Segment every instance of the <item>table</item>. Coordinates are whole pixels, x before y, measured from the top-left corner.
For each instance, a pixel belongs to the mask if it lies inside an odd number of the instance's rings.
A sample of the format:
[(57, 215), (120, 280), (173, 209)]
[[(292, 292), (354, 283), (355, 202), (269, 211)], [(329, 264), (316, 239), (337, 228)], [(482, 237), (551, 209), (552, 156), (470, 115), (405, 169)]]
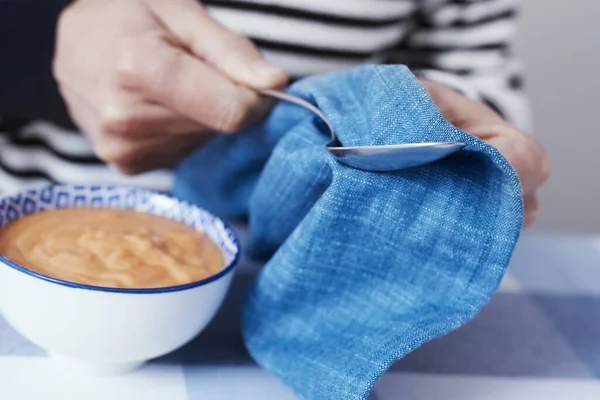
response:
[[(471, 323), (438, 340), (428, 343), (393, 366), (377, 385), (371, 400), (467, 400), (600, 399), (600, 237), (527, 233), (522, 236), (502, 285), (491, 301)], [(274, 378), (254, 364), (245, 351), (239, 331), (239, 304), (243, 290), (260, 266), (242, 263), (229, 296), (213, 323), (198, 338), (178, 352), (151, 363), (141, 370), (122, 377), (73, 379), (54, 370), (42, 351), (18, 335), (0, 318), (0, 400), (60, 399), (161, 400), (232, 399), (255, 400), (293, 400), (294, 396)]]

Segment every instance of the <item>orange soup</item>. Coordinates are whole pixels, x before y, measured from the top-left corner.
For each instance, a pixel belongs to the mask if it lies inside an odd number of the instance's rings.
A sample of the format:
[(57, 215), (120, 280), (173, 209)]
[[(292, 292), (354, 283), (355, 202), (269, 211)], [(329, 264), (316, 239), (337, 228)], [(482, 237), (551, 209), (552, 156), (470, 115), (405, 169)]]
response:
[(130, 210), (99, 208), (67, 208), (37, 213), (15, 220), (0, 230), (0, 254), (23, 267), (51, 277), (82, 284), (118, 288), (154, 288), (181, 285), (204, 279), (220, 272), (224, 267), (224, 259), (220, 248), (204, 234), (185, 224), (159, 216)]

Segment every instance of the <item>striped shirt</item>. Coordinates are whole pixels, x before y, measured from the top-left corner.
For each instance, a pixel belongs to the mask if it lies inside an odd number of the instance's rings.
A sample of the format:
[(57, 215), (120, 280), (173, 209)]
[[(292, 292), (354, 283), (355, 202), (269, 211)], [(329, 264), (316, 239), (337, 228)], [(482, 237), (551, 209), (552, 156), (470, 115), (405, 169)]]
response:
[[(511, 45), (517, 31), (517, 14), (521, 0), (205, 0), (204, 4), (214, 18), (233, 31), (248, 37), (260, 48), (267, 60), (286, 69), (293, 78), (348, 68), (364, 63), (392, 63), (405, 64), (426, 78), (440, 82), (472, 98), (484, 102), (496, 110), (510, 122), (526, 130), (530, 129), (528, 103), (522, 87), (522, 68), (513, 55)], [(0, 133), (0, 192), (10, 192), (51, 182), (124, 184), (168, 191), (172, 179), (170, 171), (155, 171), (132, 177), (122, 176), (96, 158), (91, 145), (85, 136), (46, 122), (36, 121), (16, 130)]]

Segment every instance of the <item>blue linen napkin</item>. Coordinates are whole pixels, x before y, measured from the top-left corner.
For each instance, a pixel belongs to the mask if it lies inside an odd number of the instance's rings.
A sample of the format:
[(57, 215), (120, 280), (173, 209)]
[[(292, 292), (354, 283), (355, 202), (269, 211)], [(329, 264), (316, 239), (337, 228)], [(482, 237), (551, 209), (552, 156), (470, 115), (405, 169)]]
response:
[(310, 113), (294, 105), (279, 103), (265, 123), (236, 136), (220, 136), (183, 162), (177, 170), (174, 194), (199, 204), (226, 217), (249, 216), (251, 238), (250, 255), (268, 261), (249, 290), (243, 309), (243, 334), (248, 351), (258, 363), (277, 376), (302, 399), (364, 399), (390, 365), (425, 342), (452, 331), (473, 318), (497, 288), (514, 249), (522, 224), (522, 197), (519, 179), (505, 159), (492, 147), (447, 123), (412, 73), (404, 66), (368, 66), (307, 79), (293, 85), (290, 91), (316, 104), (327, 115), (344, 145), (366, 145), (440, 141), (466, 141), (466, 149), (438, 163), (392, 173), (370, 173), (349, 168), (335, 161), (323, 147), (328, 139), (326, 131)]

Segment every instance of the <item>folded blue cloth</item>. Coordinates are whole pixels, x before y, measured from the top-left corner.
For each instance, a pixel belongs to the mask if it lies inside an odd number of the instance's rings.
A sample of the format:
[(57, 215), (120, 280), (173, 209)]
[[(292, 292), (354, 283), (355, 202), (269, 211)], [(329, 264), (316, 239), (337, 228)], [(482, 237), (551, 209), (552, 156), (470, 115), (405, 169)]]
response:
[(437, 163), (394, 173), (370, 173), (350, 168), (336, 162), (323, 147), (329, 137), (311, 113), (285, 102), (276, 106), (267, 122), (236, 136), (219, 137), (185, 161), (178, 169), (174, 194), (226, 216), (249, 215), (251, 238), (250, 255), (268, 260), (247, 295), (243, 316), (243, 332), (247, 349), (257, 362), (288, 385), (301, 399), (364, 399), (390, 365), (425, 342), (448, 333), (473, 318), (497, 288), (514, 249), (522, 224), (522, 198), (519, 179), (505, 159), (492, 147), (452, 126), (442, 117), (423, 88), (407, 68), (400, 66), (366, 66), (351, 70), (312, 78), (296, 83), (290, 91), (316, 104), (327, 115), (344, 145), (366, 145), (459, 140), (468, 144), (465, 150)]

